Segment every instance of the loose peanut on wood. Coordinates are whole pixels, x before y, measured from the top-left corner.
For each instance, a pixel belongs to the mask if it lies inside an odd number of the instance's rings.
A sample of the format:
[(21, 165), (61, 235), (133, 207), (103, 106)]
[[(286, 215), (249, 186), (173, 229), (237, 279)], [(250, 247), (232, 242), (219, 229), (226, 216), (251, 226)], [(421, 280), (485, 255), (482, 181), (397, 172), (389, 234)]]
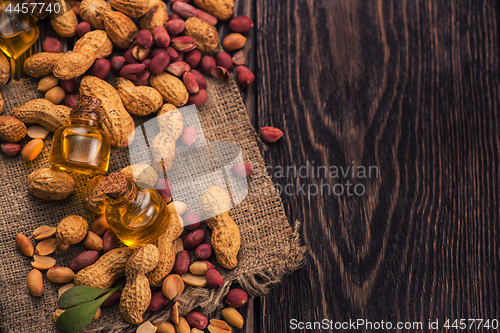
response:
[(173, 268), (175, 260), (175, 253), (173, 245), (173, 241), (178, 238), (179, 238), (183, 231), (183, 225), (182, 220), (179, 215), (174, 214), (170, 214), (168, 218), (167, 227), (163, 234), (157, 239), (156, 243), (159, 253), (159, 258), (158, 265), (150, 272), (146, 274), (147, 277), (151, 285), (157, 287), (161, 286), (163, 281)]
[(231, 331), (232, 331), (230, 327), (225, 321), (216, 319), (212, 319), (210, 320), (210, 324), (208, 327), (209, 332), (212, 333), (231, 333)]
[(144, 275), (154, 269), (158, 263), (159, 255), (158, 249), (153, 244), (148, 244), (136, 250), (127, 262), (125, 269), (126, 283), (120, 301), (120, 311), (124, 319), (131, 324), (138, 324), (143, 322), (142, 316), (149, 306), (151, 299), (151, 291), (148, 278)]
[(116, 280), (124, 275), (126, 262), (132, 254), (133, 250), (129, 248), (118, 248), (109, 251), (99, 258), (94, 264), (79, 271), (76, 275), (74, 281), (75, 285), (83, 285), (103, 289), (111, 287)]
[(228, 212), (230, 208), (230, 200), (229, 196), (225, 190), (217, 186), (213, 186), (206, 190), (200, 200), (200, 208), (205, 217), (207, 225), (212, 229), (211, 243), (219, 263), (226, 268), (231, 269), (235, 268), (238, 262), (237, 255), (241, 245), (241, 238), (239, 229), (234, 220), (230, 217)]
[(75, 244), (83, 240), (87, 233), (89, 227), (87, 221), (81, 217), (76, 215), (72, 215), (65, 218), (58, 223), (56, 232), (57, 246), (61, 250), (66, 250), (71, 244)]
[(57, 169), (44, 168), (33, 171), (28, 177), (27, 182), (28, 191), (37, 197), (46, 200), (61, 200), (66, 198), (74, 191), (76, 184), (74, 180), (66, 173)]
[(242, 315), (235, 309), (231, 307), (227, 307), (222, 310), (222, 315), (228, 324), (236, 328), (240, 329), (244, 326), (244, 321)]

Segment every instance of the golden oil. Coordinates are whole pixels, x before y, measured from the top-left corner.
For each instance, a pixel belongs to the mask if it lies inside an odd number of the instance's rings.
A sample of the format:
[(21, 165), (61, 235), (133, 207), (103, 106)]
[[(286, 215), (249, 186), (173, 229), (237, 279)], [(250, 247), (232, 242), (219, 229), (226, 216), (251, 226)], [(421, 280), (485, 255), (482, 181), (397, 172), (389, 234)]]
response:
[(165, 231), (168, 223), (169, 212), (167, 206), (161, 196), (153, 189), (144, 189), (139, 187), (132, 181), (127, 179), (120, 173), (112, 173), (103, 180), (101, 188), (108, 198), (105, 215), (110, 228), (124, 245), (131, 247), (138, 247), (146, 244), (155, 242), (158, 237)]
[(108, 170), (111, 146), (110, 141), (106, 134), (97, 127), (98, 113), (100, 105), (100, 100), (96, 98), (88, 96), (78, 96), (76, 109), (72, 111), (70, 119), (72, 124), (59, 128), (54, 134), (50, 160), (51, 165), (62, 170), (76, 172), (86, 174), (104, 174)]
[(17, 11), (13, 10), (18, 3), (16, 1), (7, 0), (0, 2), (0, 48), (5, 54), (14, 59), (16, 59), (26, 52), (36, 41), (39, 36), (39, 30), (36, 24), (36, 18), (28, 13), (25, 14), (21, 11)]

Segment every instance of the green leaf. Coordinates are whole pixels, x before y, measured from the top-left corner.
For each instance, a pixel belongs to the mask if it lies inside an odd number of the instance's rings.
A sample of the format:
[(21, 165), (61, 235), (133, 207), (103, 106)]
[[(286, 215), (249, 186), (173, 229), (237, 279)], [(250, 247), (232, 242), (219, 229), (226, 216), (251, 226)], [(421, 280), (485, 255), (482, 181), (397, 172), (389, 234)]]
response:
[(74, 286), (62, 294), (58, 301), (58, 307), (61, 309), (67, 309), (74, 306), (91, 301), (95, 299), (101, 295), (111, 290), (112, 289), (101, 289), (85, 286)]
[(85, 328), (92, 320), (97, 311), (103, 302), (112, 294), (116, 291), (121, 288), (121, 285), (110, 290), (107, 294), (100, 298), (92, 301), (75, 306), (63, 312), (58, 318), (56, 322), (56, 327), (60, 333), (76, 333)]

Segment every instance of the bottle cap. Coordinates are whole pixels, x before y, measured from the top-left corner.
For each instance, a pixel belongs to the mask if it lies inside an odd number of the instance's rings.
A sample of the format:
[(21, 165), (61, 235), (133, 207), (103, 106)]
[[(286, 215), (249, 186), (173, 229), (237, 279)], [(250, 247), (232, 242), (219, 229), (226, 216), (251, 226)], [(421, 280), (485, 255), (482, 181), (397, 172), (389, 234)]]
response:
[(95, 123), (99, 120), (99, 109), (101, 105), (101, 99), (91, 96), (79, 95), (76, 99), (76, 107), (71, 113), (70, 117), (72, 122), (79, 121), (83, 121)]
[(101, 191), (109, 198), (115, 201), (114, 204), (121, 206), (131, 203), (137, 195), (137, 189), (136, 184), (126, 179), (124, 175), (120, 172), (116, 172), (112, 173), (103, 179), (100, 186)]
[(127, 194), (129, 190), (128, 183), (127, 179), (119, 172), (114, 172), (116, 173), (112, 173), (103, 179), (101, 183), (101, 189), (103, 193), (107, 196), (112, 199), (119, 199), (123, 197)]

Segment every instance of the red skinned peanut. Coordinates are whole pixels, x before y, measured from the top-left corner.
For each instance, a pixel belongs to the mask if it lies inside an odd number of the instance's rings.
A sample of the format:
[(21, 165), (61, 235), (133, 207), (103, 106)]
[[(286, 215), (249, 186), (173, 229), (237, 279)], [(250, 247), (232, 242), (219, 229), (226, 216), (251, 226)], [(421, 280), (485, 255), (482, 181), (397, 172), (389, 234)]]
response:
[(193, 73), (198, 83), (200, 89), (205, 89), (206, 91), (207, 85), (205, 78), (197, 71), (197, 70), (191, 69), (191, 73)]
[(197, 129), (193, 127), (186, 127), (183, 132), (180, 138), (181, 141), (184, 146), (190, 146), (196, 141), (197, 135)]
[(65, 93), (73, 94), (76, 92), (77, 88), (77, 83), (75, 79), (70, 79), (68, 80), (62, 80), (60, 81), (61, 87), (67, 92)]
[(199, 214), (195, 212), (190, 212), (192, 213), (188, 213), (184, 218), (184, 225), (187, 230), (193, 230), (198, 229), (201, 225), (201, 218)]
[(199, 92), (199, 85), (194, 74), (188, 71), (186, 71), (183, 75), (183, 81), (189, 93), (193, 94)]
[(76, 31), (78, 36), (81, 37), (85, 35), (86, 33), (91, 31), (91, 27), (89, 23), (87, 22), (82, 22), (78, 24)]
[(91, 74), (103, 80), (105, 79), (109, 72), (111, 67), (110, 63), (107, 59), (101, 58), (95, 61), (90, 71)]
[(243, 66), (238, 66), (236, 69), (236, 75), (238, 82), (241, 86), (245, 88), (249, 85), (255, 80), (255, 76), (254, 75), (247, 67)]
[(182, 33), (184, 31), (185, 27), (185, 22), (181, 19), (176, 19), (172, 20), (169, 20), (165, 26), (165, 27), (167, 31), (170, 35), (178, 35)]
[(153, 32), (155, 43), (160, 47), (164, 48), (168, 47), (171, 41), (171, 39), (167, 31), (164, 27), (160, 26), (161, 27), (156, 27)]
[(197, 67), (200, 64), (202, 55), (201, 56), (201, 52), (195, 49), (191, 51), (185, 55), (185, 61), (193, 68)]
[(191, 95), (188, 101), (187, 105), (191, 105), (194, 104), (195, 106), (199, 106), (203, 105), (206, 101), (208, 97), (208, 94), (206, 90), (204, 89), (200, 89), (198, 93), (194, 94)]
[(169, 66), (170, 62), (170, 57), (168, 53), (166, 52), (161, 52), (154, 56), (148, 66), (148, 69), (153, 75), (157, 75), (161, 73)]

